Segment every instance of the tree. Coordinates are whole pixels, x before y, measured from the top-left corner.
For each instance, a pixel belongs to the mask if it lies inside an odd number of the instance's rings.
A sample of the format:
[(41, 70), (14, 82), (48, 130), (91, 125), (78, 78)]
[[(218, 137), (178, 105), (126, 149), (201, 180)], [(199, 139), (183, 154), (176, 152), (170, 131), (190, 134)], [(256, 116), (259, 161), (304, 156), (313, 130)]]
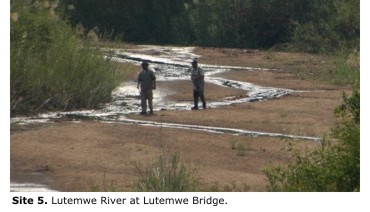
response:
[(81, 24), (86, 28), (86, 32), (96, 28), (102, 34), (108, 32), (113, 32), (113, 38), (122, 36), (125, 41), (133, 42), (167, 44), (193, 44), (207, 46), (250, 48), (269, 48), (277, 44), (289, 43), (293, 50), (300, 50), (312, 52), (332, 52), (341, 47), (353, 47), (359, 45), (359, 0), (265, 0), (138, 0), (134, 1), (126, 0), (93, 0), (89, 1), (67, 0), (60, 1), (69, 9), (72, 4), (74, 9), (66, 10), (73, 25)]

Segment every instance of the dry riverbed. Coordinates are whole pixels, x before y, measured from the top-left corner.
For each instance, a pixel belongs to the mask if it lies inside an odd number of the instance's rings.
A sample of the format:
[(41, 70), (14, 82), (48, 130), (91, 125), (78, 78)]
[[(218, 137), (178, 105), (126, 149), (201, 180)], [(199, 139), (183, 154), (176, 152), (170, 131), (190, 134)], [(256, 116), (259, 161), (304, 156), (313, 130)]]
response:
[[(315, 141), (261, 136), (257, 137), (222, 134), (185, 129), (177, 129), (91, 121), (74, 122), (69, 120), (45, 124), (40, 124), (35, 127), (29, 126), (12, 126), (11, 135), (11, 180), (15, 182), (29, 182), (46, 184), (52, 189), (63, 191), (90, 191), (98, 186), (111, 185), (118, 191), (131, 191), (133, 182), (139, 178), (134, 165), (139, 162), (144, 166), (157, 160), (161, 154), (169, 158), (175, 154), (179, 154), (181, 162), (195, 169), (201, 183), (199, 189), (208, 191), (217, 187), (222, 190), (267, 191), (267, 182), (263, 170), (268, 167), (288, 164), (291, 158), (286, 149), (291, 145), (302, 151), (309, 151), (319, 145)], [(165, 110), (156, 112), (154, 116), (128, 115), (131, 119), (205, 126), (242, 129), (254, 131), (317, 137), (325, 135), (335, 123), (333, 109), (340, 104), (340, 98), (343, 91), (350, 92), (350, 87), (333, 85), (314, 81), (310, 77), (325, 69), (330, 69), (333, 63), (327, 58), (305, 54), (268, 52), (231, 49), (196, 48), (195, 53), (202, 56), (198, 59), (200, 64), (243, 66), (275, 68), (271, 70), (235, 70), (219, 74), (219, 76), (227, 79), (253, 83), (261, 86), (293, 89), (291, 94), (276, 99), (238, 104), (196, 111), (184, 110)], [(191, 82), (185, 81), (173, 82), (160, 82), (157, 87), (170, 91), (171, 95), (166, 97), (168, 102), (192, 102)], [(249, 95), (240, 90), (222, 87), (212, 84), (206, 84), (206, 97), (210, 102), (225, 98), (240, 98)], [(134, 80), (137, 73), (132, 71), (130, 79)]]

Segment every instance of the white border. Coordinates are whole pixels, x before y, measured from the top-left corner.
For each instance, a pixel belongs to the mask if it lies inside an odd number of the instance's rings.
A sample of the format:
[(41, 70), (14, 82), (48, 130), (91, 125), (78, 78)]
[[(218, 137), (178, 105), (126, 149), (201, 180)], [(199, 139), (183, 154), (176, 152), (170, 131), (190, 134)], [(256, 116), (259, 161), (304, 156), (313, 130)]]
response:
[[(369, 126), (368, 120), (369, 114), (366, 109), (369, 108), (369, 93), (363, 91), (368, 91), (369, 67), (369, 51), (367, 38), (370, 38), (367, 21), (370, 17), (368, 17), (369, 1), (361, 0), (361, 37), (366, 39), (361, 39), (361, 87), (362, 93), (361, 106), (362, 110), (361, 117), (361, 192), (349, 193), (335, 193), (331, 192), (325, 193), (270, 193), (266, 192), (256, 193), (252, 192), (242, 193), (206, 193), (202, 192), (194, 193), (82, 193), (46, 193), (42, 192), (12, 193), (9, 192), (10, 186), (9, 162), (10, 154), (9, 113), (10, 115), (9, 102), (4, 100), (9, 100), (10, 67), (9, 54), (10, 50), (9, 37), (10, 32), (9, 19), (10, 3), (7, 1), (1, 1), (1, 45), (2, 49), (1, 54), (2, 73), (0, 78), (1, 92), (1, 135), (0, 162), (2, 170), (6, 170), (1, 175), (0, 188), (1, 192), (0, 203), (2, 207), (12, 207), (8, 210), (20, 209), (30, 211), (65, 211), (66, 209), (72, 211), (78, 211), (82, 209), (109, 209), (109, 211), (123, 211), (133, 209), (147, 209), (151, 211), (206, 211), (210, 210), (219, 211), (233, 210), (238, 211), (282, 211), (286, 212), (293, 211), (305, 211), (309, 212), (316, 211), (366, 211), (370, 208), (365, 199), (365, 195), (369, 194), (369, 147), (368, 132), (365, 127)], [(42, 206), (34, 205), (11, 205), (13, 196), (23, 196), (21, 195), (37, 199), (38, 196), (42, 196), (46, 199), (50, 199), (53, 197), (92, 197), (99, 198), (104, 195), (114, 198), (119, 198), (123, 196), (130, 197), (177, 197), (210, 196), (223, 197), (229, 204), (215, 207), (211, 206), (187, 205), (180, 206), (162, 205), (137, 207), (133, 205), (121, 205), (109, 206), (95, 205), (91, 206), (85, 205), (70, 205), (54, 206), (50, 204)]]

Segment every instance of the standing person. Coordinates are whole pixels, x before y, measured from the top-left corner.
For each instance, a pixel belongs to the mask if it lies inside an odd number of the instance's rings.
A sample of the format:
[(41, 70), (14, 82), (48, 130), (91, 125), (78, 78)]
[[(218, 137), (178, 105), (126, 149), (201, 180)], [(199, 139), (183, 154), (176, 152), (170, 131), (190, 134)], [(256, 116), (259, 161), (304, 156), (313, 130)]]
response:
[(204, 77), (204, 71), (202, 68), (198, 67), (198, 63), (197, 60), (193, 60), (192, 63), (192, 68), (188, 69), (191, 73), (191, 77), (193, 88), (194, 107), (190, 108), (193, 110), (198, 110), (198, 103), (199, 97), (201, 98), (203, 105), (203, 109), (206, 109), (206, 103), (204, 95), (204, 84), (205, 86)]
[(142, 112), (139, 114), (147, 114), (147, 99), (148, 101), (150, 112), (150, 114), (153, 114), (153, 88), (155, 91), (156, 87), (156, 78), (153, 71), (149, 70), (149, 66), (148, 62), (142, 62), (142, 68), (143, 70), (139, 73), (138, 77), (138, 81), (137, 88), (140, 89), (141, 102)]

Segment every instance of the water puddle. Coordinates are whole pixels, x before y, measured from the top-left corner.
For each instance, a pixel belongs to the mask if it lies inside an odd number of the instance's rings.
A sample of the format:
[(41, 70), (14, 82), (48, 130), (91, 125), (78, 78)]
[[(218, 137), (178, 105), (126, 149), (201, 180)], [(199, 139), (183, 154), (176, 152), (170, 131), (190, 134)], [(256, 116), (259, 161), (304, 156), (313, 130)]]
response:
[(56, 192), (56, 190), (49, 189), (47, 186), (41, 184), (27, 183), (11, 183), (10, 186), (10, 191), (13, 192)]

